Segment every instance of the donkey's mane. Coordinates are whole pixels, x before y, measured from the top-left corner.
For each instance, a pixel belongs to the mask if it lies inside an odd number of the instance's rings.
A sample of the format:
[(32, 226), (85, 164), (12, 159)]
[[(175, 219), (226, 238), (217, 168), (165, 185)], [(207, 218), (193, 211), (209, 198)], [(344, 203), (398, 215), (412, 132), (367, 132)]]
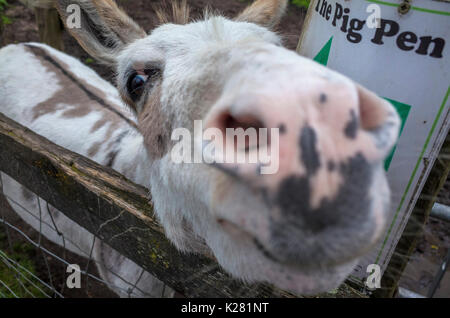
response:
[(190, 15), (190, 8), (187, 4), (186, 0), (180, 1), (172, 1), (170, 6), (165, 2), (161, 5), (155, 7), (155, 11), (161, 25), (162, 24), (171, 23), (183, 25), (189, 23)]

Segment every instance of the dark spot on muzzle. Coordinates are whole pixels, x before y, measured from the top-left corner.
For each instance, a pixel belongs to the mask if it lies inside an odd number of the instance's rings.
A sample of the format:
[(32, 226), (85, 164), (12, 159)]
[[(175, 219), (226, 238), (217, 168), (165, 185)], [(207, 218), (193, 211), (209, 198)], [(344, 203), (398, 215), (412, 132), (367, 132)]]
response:
[[(370, 214), (371, 201), (369, 192), (372, 182), (373, 168), (363, 155), (359, 153), (345, 162), (337, 164), (336, 168), (342, 177), (342, 181), (337, 194), (334, 198), (323, 198), (318, 207), (313, 209), (311, 201), (313, 190), (310, 185), (310, 176), (291, 176), (283, 180), (273, 201), (273, 205), (278, 206), (281, 212), (280, 216), (271, 218), (271, 243), (270, 251), (275, 251), (278, 260), (282, 262), (294, 262), (298, 265), (305, 261), (309, 264), (314, 261), (320, 262), (335, 257), (340, 257), (340, 253), (344, 253), (352, 251), (339, 251), (343, 247), (357, 250), (364, 243), (364, 239), (373, 232), (373, 228), (366, 224)], [(339, 237), (334, 235), (340, 233)]]
[(314, 175), (320, 166), (320, 157), (318, 152), (316, 148), (317, 140), (316, 131), (315, 133), (314, 129), (306, 125), (307, 126), (303, 127), (300, 134), (299, 143), (301, 155), (301, 160), (305, 166), (307, 171), (308, 175)]
[(351, 139), (355, 139), (356, 138), (359, 125), (359, 122), (354, 110), (352, 109), (350, 112), (351, 119), (350, 120), (347, 124), (344, 130), (345, 135), (349, 138)]
[(277, 127), (279, 128), (279, 133), (281, 134), (285, 134), (287, 130), (286, 127), (286, 125), (285, 124), (281, 124)]
[(333, 172), (336, 168), (336, 166), (335, 162), (330, 160), (328, 163), (328, 170), (329, 172)]

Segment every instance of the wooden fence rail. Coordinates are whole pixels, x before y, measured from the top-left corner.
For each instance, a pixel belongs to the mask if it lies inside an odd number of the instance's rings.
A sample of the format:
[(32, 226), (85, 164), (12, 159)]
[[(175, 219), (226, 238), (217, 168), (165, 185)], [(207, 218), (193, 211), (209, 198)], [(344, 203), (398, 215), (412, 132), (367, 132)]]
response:
[[(0, 113), (0, 169), (58, 209), (75, 222), (97, 236), (116, 250), (130, 259), (186, 297), (293, 297), (289, 293), (263, 284), (247, 285), (233, 279), (221, 270), (215, 260), (200, 255), (182, 254), (165, 238), (162, 228), (155, 220), (151, 204), (148, 199), (148, 190), (141, 186), (135, 184), (111, 169), (101, 166), (90, 160), (56, 145), (18, 124)], [(344, 284), (336, 293), (320, 295), (326, 297), (359, 297), (363, 295)]]

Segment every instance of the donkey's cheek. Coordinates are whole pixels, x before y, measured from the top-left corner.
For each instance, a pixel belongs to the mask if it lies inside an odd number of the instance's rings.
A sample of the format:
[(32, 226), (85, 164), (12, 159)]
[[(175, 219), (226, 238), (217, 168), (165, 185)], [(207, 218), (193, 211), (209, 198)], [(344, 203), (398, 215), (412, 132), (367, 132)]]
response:
[(154, 88), (154, 92), (150, 94), (146, 103), (138, 117), (138, 123), (139, 129), (144, 138), (144, 143), (148, 153), (154, 159), (160, 159), (168, 152), (168, 143), (170, 142), (171, 130), (171, 125), (169, 124), (167, 116), (161, 111), (161, 105), (160, 101), (161, 93), (161, 88), (159, 86)]

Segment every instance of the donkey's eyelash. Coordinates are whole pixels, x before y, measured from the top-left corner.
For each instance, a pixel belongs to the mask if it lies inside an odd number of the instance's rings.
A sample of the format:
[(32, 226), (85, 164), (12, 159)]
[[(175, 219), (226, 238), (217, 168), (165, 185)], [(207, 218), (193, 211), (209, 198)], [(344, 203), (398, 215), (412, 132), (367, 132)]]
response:
[(145, 68), (147, 69), (139, 70), (134, 70), (131, 72), (129, 74), (128, 78), (132, 78), (131, 77), (136, 75), (137, 74), (142, 76), (146, 78), (146, 83), (151, 81), (161, 75), (161, 70), (157, 68)]
[(144, 71), (142, 72), (146, 73), (144, 74), (150, 77), (148, 78), (151, 78), (160, 74), (161, 72), (161, 70), (157, 68), (147, 68), (149, 69), (144, 69)]

